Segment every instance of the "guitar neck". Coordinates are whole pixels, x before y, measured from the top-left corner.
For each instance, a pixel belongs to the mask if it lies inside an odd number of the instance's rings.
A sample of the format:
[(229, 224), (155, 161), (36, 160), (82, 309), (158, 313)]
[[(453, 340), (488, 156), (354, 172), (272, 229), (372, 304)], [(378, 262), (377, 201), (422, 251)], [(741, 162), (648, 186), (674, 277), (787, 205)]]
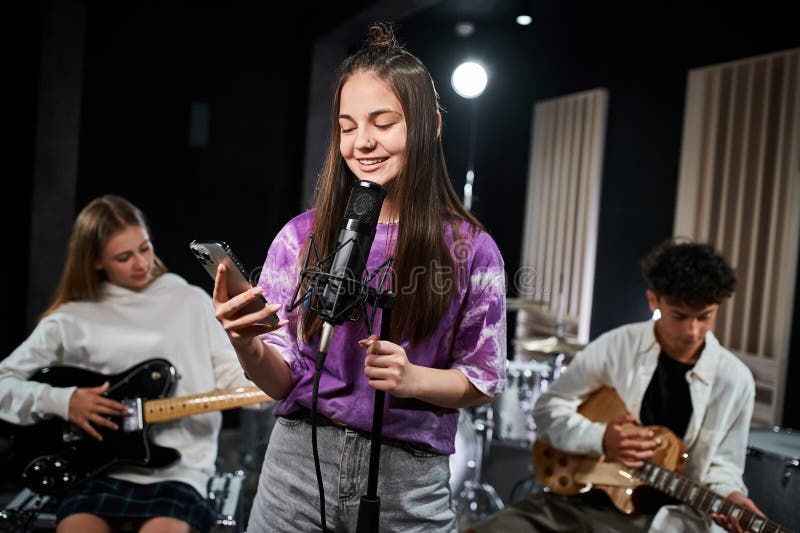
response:
[(247, 405), (271, 401), (272, 399), (256, 386), (249, 386), (232, 389), (171, 398), (166, 398), (146, 401), (143, 406), (143, 417), (145, 422), (150, 423), (163, 422), (208, 412), (225, 410)]
[(714, 513), (738, 517), (741, 526), (744, 531), (763, 533), (791, 533), (790, 531), (775, 523), (740, 506), (684, 476), (674, 472), (654, 463), (648, 462), (637, 471), (636, 477), (647, 484), (670, 496), (675, 498), (704, 513)]

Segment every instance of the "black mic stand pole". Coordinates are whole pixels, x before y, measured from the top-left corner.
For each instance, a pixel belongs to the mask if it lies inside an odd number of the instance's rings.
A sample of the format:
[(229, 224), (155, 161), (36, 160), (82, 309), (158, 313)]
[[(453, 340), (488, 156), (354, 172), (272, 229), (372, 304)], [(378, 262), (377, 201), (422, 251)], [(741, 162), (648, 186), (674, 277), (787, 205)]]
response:
[[(379, 529), (380, 498), (377, 494), (378, 477), (384, 404), (385, 392), (377, 389), (375, 394), (368, 480), (367, 494), (362, 496), (360, 502), (356, 533), (377, 533)], [(381, 339), (388, 340), (390, 336), (392, 308), (396, 299), (395, 294), (390, 291), (386, 291), (378, 295), (376, 305), (382, 309), (381, 326)]]

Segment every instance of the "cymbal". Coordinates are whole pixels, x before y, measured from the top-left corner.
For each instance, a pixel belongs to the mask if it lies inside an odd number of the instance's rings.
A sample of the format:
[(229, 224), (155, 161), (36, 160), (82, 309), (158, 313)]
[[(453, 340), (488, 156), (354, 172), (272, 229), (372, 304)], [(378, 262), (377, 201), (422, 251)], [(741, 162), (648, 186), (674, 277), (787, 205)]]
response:
[(514, 346), (526, 351), (546, 353), (554, 353), (575, 354), (585, 347), (585, 345), (569, 342), (562, 338), (554, 336), (543, 338), (529, 338), (513, 339)]

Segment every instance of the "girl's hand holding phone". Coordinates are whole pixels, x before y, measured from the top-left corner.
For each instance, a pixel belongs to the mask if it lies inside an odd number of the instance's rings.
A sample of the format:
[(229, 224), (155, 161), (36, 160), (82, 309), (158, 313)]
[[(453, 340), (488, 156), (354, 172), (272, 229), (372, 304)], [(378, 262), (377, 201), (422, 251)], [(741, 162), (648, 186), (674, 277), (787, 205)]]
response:
[(281, 308), (280, 304), (267, 304), (258, 311), (242, 314), (242, 310), (256, 300), (262, 297), (260, 288), (256, 287), (242, 293), (229, 298), (226, 278), (228, 274), (225, 264), (220, 264), (217, 269), (212, 297), (216, 317), (228, 334), (235, 347), (244, 346), (252, 341), (254, 337), (274, 331), (287, 324), (288, 320), (277, 320), (276, 312)]

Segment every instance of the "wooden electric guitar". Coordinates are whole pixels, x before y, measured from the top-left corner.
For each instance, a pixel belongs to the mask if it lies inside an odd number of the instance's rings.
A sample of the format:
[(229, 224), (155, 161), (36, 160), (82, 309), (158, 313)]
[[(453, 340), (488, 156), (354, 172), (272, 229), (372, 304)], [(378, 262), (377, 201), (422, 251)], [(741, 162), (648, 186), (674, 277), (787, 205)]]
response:
[[(662, 426), (648, 426), (654, 433), (657, 447), (652, 458), (639, 468), (630, 468), (615, 462), (608, 462), (602, 457), (565, 453), (539, 440), (535, 442), (532, 451), (532, 459), (534, 474), (538, 481), (552, 492), (562, 495), (573, 495), (595, 489), (603, 490), (622, 513), (631, 514), (636, 511), (635, 493), (638, 488), (648, 486), (668, 495), (704, 513), (715, 513), (737, 517), (744, 531), (761, 532), (789, 532), (789, 530), (736, 504), (683, 475), (683, 469), (688, 458), (684, 444), (670, 429)], [(613, 388), (601, 387), (588, 396), (577, 410), (594, 422), (609, 422), (626, 413), (626, 407)]]
[(53, 366), (40, 369), (29, 380), (45, 383), (58, 387), (74, 386), (83, 387), (97, 387), (108, 381), (111, 385), (104, 395), (129, 406), (129, 414), (122, 417), (108, 417), (119, 426), (119, 430), (97, 427), (104, 440), (98, 441), (75, 426), (57, 417), (29, 426), (19, 426), (14, 436), (16, 454), (29, 459), (21, 474), (26, 486), (35, 492), (43, 494), (56, 494), (72, 488), (119, 465), (126, 464), (152, 468), (165, 467), (180, 458), (179, 450), (154, 444), (149, 437), (150, 424), (168, 421), (203, 413), (230, 409), (241, 406), (271, 401), (272, 399), (256, 386), (243, 387), (178, 397), (169, 397), (177, 380), (177, 371), (166, 359), (151, 359), (138, 364), (119, 374), (107, 375), (72, 366)]

